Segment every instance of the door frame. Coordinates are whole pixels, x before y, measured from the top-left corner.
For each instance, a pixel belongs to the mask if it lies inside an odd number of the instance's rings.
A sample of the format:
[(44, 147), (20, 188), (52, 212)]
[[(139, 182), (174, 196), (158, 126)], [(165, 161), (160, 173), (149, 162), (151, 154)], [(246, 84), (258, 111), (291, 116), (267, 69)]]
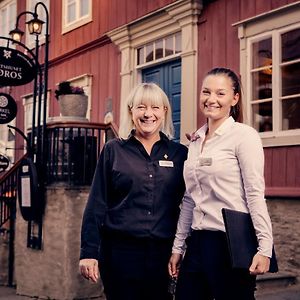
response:
[(181, 32), (182, 42), (182, 51), (179, 55), (181, 59), (181, 112), (180, 141), (184, 143), (188, 142), (184, 133), (194, 132), (197, 126), (197, 87), (198, 27), (197, 22), (202, 9), (202, 3), (191, 0), (181, 0), (172, 3), (147, 15), (115, 29), (107, 33), (113, 43), (119, 47), (121, 54), (121, 70), (120, 74), (121, 80), (120, 111), (121, 119), (126, 109), (125, 101), (127, 96), (136, 83), (141, 82), (141, 73), (137, 66), (137, 60), (136, 58), (137, 48), (149, 42), (176, 32)]

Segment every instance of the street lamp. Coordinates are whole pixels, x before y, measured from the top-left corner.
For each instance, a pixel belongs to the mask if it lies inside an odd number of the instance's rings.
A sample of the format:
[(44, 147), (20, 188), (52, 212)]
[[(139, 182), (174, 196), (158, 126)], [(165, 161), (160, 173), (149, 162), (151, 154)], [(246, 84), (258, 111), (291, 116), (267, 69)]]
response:
[[(33, 100), (32, 125), (30, 147), (33, 151), (32, 159), (35, 163), (39, 176), (39, 186), (41, 193), (41, 197), (44, 198), (44, 189), (46, 169), (46, 116), (47, 100), (48, 78), (49, 43), (49, 13), (46, 5), (42, 2), (37, 2), (34, 7), (34, 11), (25, 11), (20, 13), (17, 18), (15, 29), (11, 30), (9, 33), (11, 37), (14, 41), (20, 42), (24, 32), (19, 29), (19, 21), (22, 15), (28, 14), (32, 16), (32, 19), (26, 22), (29, 33), (36, 36), (35, 43), (35, 58), (40, 67), (34, 81)], [(33, 230), (31, 221), (29, 221), (28, 228), (28, 246), (41, 249), (42, 221), (41, 222), (42, 216), (37, 220), (38, 228), (38, 237), (33, 237), (32, 234)], [(44, 23), (46, 27), (45, 30), (44, 59), (43, 63), (39, 63), (39, 38), (42, 32)], [(47, 19), (44, 21), (40, 19), (37, 12), (40, 5), (43, 8)], [(43, 118), (42, 129), (41, 124), (42, 112), (43, 114)], [(35, 126), (36, 116), (37, 114), (37, 126)], [(42, 108), (42, 99), (43, 101), (43, 111)]]
[(9, 34), (14, 41), (21, 42), (21, 39), (24, 34), (24, 32), (18, 28), (16, 26), (16, 28), (10, 31)]
[[(39, 46), (39, 37), (42, 32), (43, 24), (47, 25), (46, 26), (45, 35), (45, 54), (44, 59), (43, 70), (39, 77), (39, 86), (36, 77), (34, 84), (33, 101), (32, 128), (31, 142), (31, 146), (34, 150), (35, 134), (36, 101), (38, 93), (38, 110), (37, 117), (38, 115), (37, 131), (36, 135), (37, 137), (36, 154), (43, 166), (45, 158), (44, 154), (45, 152), (45, 142), (46, 120), (47, 97), (48, 81), (48, 70), (49, 48), (49, 14), (48, 10), (46, 6), (43, 2), (37, 2), (34, 8), (34, 12), (29, 11), (25, 11), (21, 13), (17, 16), (16, 25), (15, 29), (11, 30), (9, 33), (12, 39), (16, 41), (20, 42), (24, 32), (19, 29), (19, 21), (22, 15), (28, 14), (32, 16), (32, 19), (27, 22), (29, 34), (36, 35), (36, 43), (35, 47), (36, 59), (38, 62)], [(38, 18), (37, 10), (39, 6), (43, 6), (46, 16), (46, 22)], [(44, 102), (43, 109), (43, 123), (42, 134), (40, 131), (40, 127), (42, 108), (41, 110), (42, 101), (42, 97)], [(37, 89), (39, 87), (39, 91), (37, 94)]]
[(38, 35), (41, 34), (43, 25), (45, 22), (41, 20), (36, 17), (33, 18), (33, 19), (25, 23), (29, 24), (28, 25), (28, 29), (30, 33), (30, 34), (34, 34)]

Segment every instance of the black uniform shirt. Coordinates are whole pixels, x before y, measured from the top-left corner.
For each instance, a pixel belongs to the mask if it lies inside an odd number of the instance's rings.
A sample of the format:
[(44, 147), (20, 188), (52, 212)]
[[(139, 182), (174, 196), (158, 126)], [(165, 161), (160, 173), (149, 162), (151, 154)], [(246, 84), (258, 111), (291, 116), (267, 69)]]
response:
[(144, 147), (133, 135), (126, 140), (114, 139), (106, 143), (99, 158), (83, 219), (81, 237), (81, 251), (80, 258), (93, 258), (98, 259), (101, 241), (101, 233), (103, 229), (138, 238), (174, 238), (180, 209), (179, 208), (185, 189), (183, 174), (183, 166), (187, 156), (187, 147), (169, 140), (164, 134), (160, 133), (161, 139), (155, 143), (149, 156)]

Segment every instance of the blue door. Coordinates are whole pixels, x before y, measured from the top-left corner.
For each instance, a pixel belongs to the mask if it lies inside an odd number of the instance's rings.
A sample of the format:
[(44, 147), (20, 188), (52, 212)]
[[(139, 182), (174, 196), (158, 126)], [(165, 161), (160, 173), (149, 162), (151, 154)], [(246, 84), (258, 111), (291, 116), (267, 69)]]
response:
[(175, 130), (175, 135), (174, 140), (179, 142), (180, 138), (180, 122), (181, 90), (181, 61), (173, 61), (172, 62), (165, 64), (145, 69), (142, 72), (142, 76), (143, 82), (154, 82), (158, 84), (165, 92), (169, 98), (172, 109), (172, 117)]

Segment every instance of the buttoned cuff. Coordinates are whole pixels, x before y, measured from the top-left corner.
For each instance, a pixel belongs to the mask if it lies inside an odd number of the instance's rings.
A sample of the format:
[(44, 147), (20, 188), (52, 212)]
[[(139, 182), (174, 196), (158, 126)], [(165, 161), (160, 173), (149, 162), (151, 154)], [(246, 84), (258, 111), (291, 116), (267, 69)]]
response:
[(272, 254), (273, 242), (268, 240), (260, 240), (259, 242), (258, 253), (264, 256), (271, 258), (272, 256)]

